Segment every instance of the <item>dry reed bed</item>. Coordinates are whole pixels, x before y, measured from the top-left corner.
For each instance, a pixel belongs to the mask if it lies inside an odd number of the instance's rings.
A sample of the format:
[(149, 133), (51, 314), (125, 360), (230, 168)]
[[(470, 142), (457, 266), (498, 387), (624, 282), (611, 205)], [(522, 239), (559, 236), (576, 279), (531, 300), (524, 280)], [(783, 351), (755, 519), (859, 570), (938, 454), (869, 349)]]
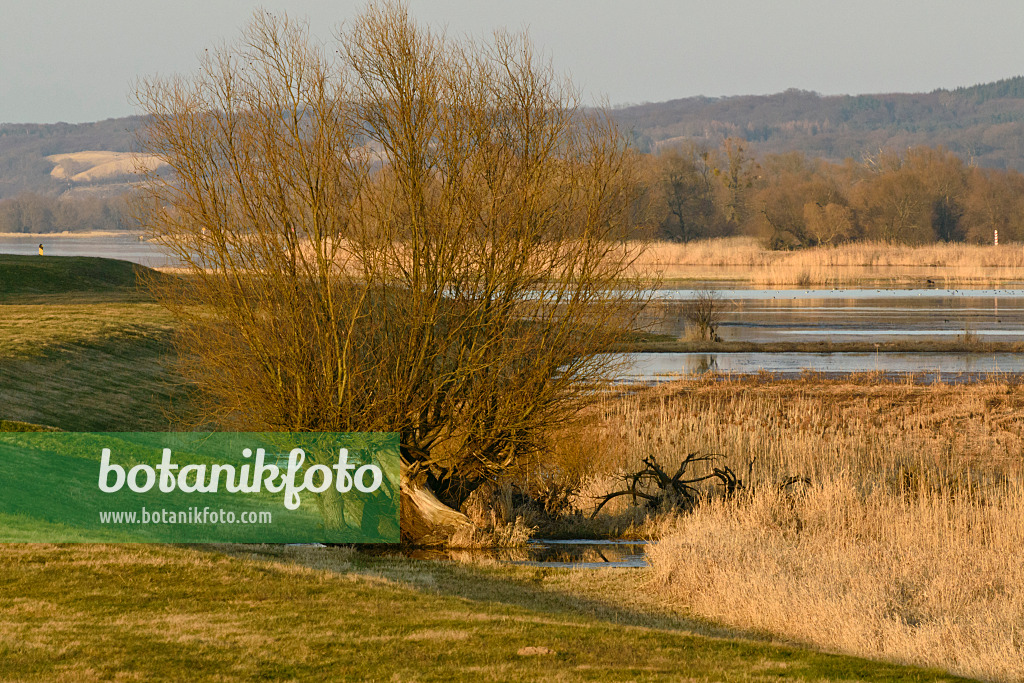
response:
[[(946, 667), (956, 673), (1007, 682), (1024, 678), (1024, 560), (1024, 439), (1024, 393), (1019, 386), (997, 381), (965, 386), (806, 380), (773, 383), (754, 381), (679, 383), (608, 402), (603, 407), (605, 465), (631, 469), (643, 456), (654, 454), (667, 465), (691, 450), (717, 453), (744, 477), (751, 457), (755, 459), (748, 492), (732, 500), (715, 499), (664, 526), (661, 542), (649, 552), (657, 592), (674, 607), (735, 626), (765, 631), (837, 651), (905, 663)], [(779, 489), (779, 482), (787, 475), (807, 475), (813, 483)]]
[(1019, 552), (1024, 542), (1024, 493), (1019, 486), (1002, 492), (990, 506), (940, 492), (904, 498), (877, 491), (865, 494), (855, 481), (831, 480), (795, 496), (764, 489), (742, 505), (714, 503), (679, 521), (650, 554), (650, 561), (664, 597), (703, 616), (740, 627), (774, 633), (830, 650), (902, 663), (946, 668), (954, 673), (995, 681), (1020, 681), (1024, 675), (1024, 594), (1018, 588), (1024, 581), (1024, 563)]
[[(643, 246), (626, 244), (635, 257), (630, 273), (646, 278), (712, 280), (742, 280), (758, 286), (809, 285), (839, 285), (868, 280), (923, 284), (930, 278), (938, 285), (979, 284), (1024, 280), (1024, 244), (1006, 244), (998, 246), (942, 243), (919, 246), (870, 242), (861, 242), (791, 251), (775, 251), (764, 249), (754, 237), (730, 237), (686, 243), (653, 242)], [(348, 244), (341, 240), (333, 257), (338, 267), (353, 276), (358, 272), (349, 261)], [(164, 266), (157, 270), (178, 275), (189, 270), (179, 266)], [(301, 248), (304, 258), (311, 259), (314, 254), (307, 243)], [(610, 249), (612, 257), (618, 256), (618, 249)]]
[(990, 245), (950, 244), (943, 243), (917, 246), (871, 242), (861, 242), (791, 251), (773, 251), (764, 249), (755, 238), (736, 237), (713, 239), (683, 244), (659, 242), (651, 244), (639, 257), (635, 265), (639, 272), (658, 273), (662, 278), (729, 279), (748, 280), (757, 285), (805, 285), (816, 284), (835, 285), (868, 279), (910, 282), (931, 279), (941, 284), (978, 283), (1024, 279), (1024, 246), (1018, 244)]

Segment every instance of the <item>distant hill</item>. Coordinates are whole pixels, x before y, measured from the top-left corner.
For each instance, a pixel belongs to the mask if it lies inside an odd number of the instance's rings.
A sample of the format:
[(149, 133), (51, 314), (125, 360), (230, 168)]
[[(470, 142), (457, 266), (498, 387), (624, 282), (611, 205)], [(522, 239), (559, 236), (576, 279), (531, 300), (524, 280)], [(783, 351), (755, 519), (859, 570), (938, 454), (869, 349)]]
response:
[(118, 181), (134, 173), (138, 164), (150, 169), (155, 169), (162, 165), (160, 158), (152, 155), (139, 155), (128, 152), (102, 151), (85, 151), (51, 155), (45, 158), (55, 165), (50, 174), (53, 178), (71, 184), (99, 184)]
[(83, 178), (81, 182), (52, 173), (59, 163), (47, 157), (100, 151), (108, 154), (108, 161), (115, 158), (109, 154), (133, 152), (135, 144), (135, 131), (142, 122), (142, 117), (127, 117), (82, 124), (0, 124), (0, 199), (12, 196), (22, 192), (33, 192), (49, 195), (56, 195), (80, 188), (94, 190), (106, 188), (111, 191), (122, 192), (129, 187), (125, 184), (130, 178), (124, 173), (101, 173), (90, 179)]
[[(717, 146), (724, 137), (740, 137), (750, 141), (758, 154), (798, 151), (837, 162), (849, 157), (858, 160), (881, 149), (898, 150), (917, 145), (944, 146), (968, 161), (986, 167), (1024, 170), (1024, 75), (991, 83), (928, 93), (829, 96), (793, 89), (770, 96), (696, 97), (618, 108), (612, 114), (645, 152), (691, 140)], [(121, 161), (117, 154), (134, 151), (136, 130), (144, 120), (140, 116), (80, 124), (0, 124), (0, 200), (26, 191), (55, 196), (67, 193), (110, 195), (127, 190), (131, 178), (117, 162), (90, 174), (89, 167), (59, 163), (85, 159)]]
[(759, 154), (797, 151), (838, 162), (848, 157), (858, 160), (883, 148), (897, 150), (917, 145), (944, 146), (968, 161), (985, 167), (1024, 169), (1024, 76), (986, 84), (929, 93), (829, 96), (794, 89), (770, 96), (696, 97), (619, 108), (612, 113), (618, 122), (632, 133), (639, 147), (648, 151), (690, 140), (717, 146), (724, 137), (745, 137)]

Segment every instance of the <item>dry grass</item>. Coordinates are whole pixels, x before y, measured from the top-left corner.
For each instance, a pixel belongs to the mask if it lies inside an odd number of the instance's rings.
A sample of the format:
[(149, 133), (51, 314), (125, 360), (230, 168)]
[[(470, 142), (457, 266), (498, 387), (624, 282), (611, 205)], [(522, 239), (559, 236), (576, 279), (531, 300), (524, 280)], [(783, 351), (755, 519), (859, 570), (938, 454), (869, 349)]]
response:
[(0, 358), (23, 357), (41, 354), (47, 347), (71, 342), (82, 344), (94, 343), (111, 336), (134, 332), (170, 333), (173, 323), (167, 311), (156, 304), (118, 301), (109, 303), (63, 303), (66, 299), (60, 297), (61, 303), (47, 304), (0, 304)]
[(656, 273), (666, 279), (745, 280), (757, 285), (837, 285), (868, 280), (901, 283), (918, 283), (931, 279), (941, 286), (971, 283), (994, 283), (1024, 279), (1024, 247), (1019, 244), (1005, 244), (1000, 246), (939, 243), (925, 246), (862, 242), (792, 251), (773, 251), (765, 249), (754, 238), (739, 237), (714, 239), (690, 243), (653, 243), (635, 264), (641, 272)]
[[(717, 453), (753, 487), (733, 500), (714, 499), (666, 525), (659, 545), (649, 552), (658, 591), (674, 607), (737, 627), (769, 632), (832, 650), (898, 662), (930, 665), (989, 680), (1009, 681), (1024, 678), (1024, 596), (1017, 588), (1024, 580), (1024, 438), (1024, 394), (1018, 386), (996, 381), (966, 386), (921, 386), (865, 380), (763, 382), (757, 380), (677, 383), (608, 402), (601, 408), (606, 447), (621, 454), (621, 468), (630, 469), (646, 454), (670, 464), (689, 451)], [(790, 474), (810, 477), (811, 485), (778, 486)]]
[(813, 376), (801, 380), (767, 381), (756, 376), (732, 381), (699, 380), (679, 382), (606, 401), (601, 408), (602, 443), (630, 468), (643, 456), (653, 455), (665, 463), (692, 451), (721, 454), (724, 463), (744, 472), (751, 458), (755, 461), (754, 475), (763, 483), (798, 474), (820, 481), (843, 472), (871, 487), (883, 483), (900, 486), (907, 476), (926, 477), (930, 486), (969, 475), (978, 483), (1000, 482), (1023, 476), (1021, 455), (1024, 451), (1024, 393), (1019, 385), (997, 380), (970, 385), (918, 384), (879, 381), (874, 375), (827, 381)]
[(1018, 681), (1024, 676), (1024, 595), (1017, 589), (1024, 581), (1024, 563), (1019, 552), (1024, 542), (1024, 490), (1019, 486), (993, 493), (987, 504), (971, 497), (938, 492), (906, 497), (892, 495), (880, 488), (866, 493), (860, 481), (832, 479), (794, 495), (764, 488), (742, 503), (715, 502), (680, 520), (649, 556), (665, 595), (705, 617), (741, 627), (780, 634), (831, 650), (903, 663), (944, 667), (955, 673), (991, 680)]

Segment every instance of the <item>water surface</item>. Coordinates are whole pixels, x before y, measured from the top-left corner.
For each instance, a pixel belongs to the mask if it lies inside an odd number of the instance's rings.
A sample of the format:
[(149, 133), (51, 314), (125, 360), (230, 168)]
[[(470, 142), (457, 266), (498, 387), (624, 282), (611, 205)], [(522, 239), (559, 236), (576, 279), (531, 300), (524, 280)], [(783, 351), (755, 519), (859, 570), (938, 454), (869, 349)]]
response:
[(40, 236), (0, 236), (0, 254), (37, 255), (39, 243), (43, 243), (45, 256), (92, 256), (123, 260), (151, 267), (163, 267), (176, 265), (176, 261), (168, 256), (154, 243), (141, 240), (138, 234), (123, 233), (98, 236), (78, 237), (59, 234)]
[(620, 354), (627, 363), (617, 378), (624, 382), (655, 382), (697, 377), (709, 373), (728, 375), (756, 374), (763, 371), (784, 378), (798, 377), (805, 370), (833, 375), (852, 373), (879, 372), (894, 375), (911, 373), (932, 375), (933, 379), (952, 382), (978, 379), (991, 374), (1024, 374), (1024, 354), (1004, 353), (979, 354), (965, 353), (920, 353), (898, 352), (865, 353), (845, 352), (830, 353), (762, 352), (737, 352), (733, 353), (640, 353)]
[[(717, 334), (725, 341), (758, 342), (862, 342), (952, 340), (969, 335), (985, 341), (1024, 342), (1024, 288), (980, 289), (925, 287), (902, 289), (888, 287), (759, 289), (740, 286), (716, 290), (722, 315)], [(701, 354), (633, 354), (633, 367), (623, 376), (624, 381), (655, 381), (671, 374), (693, 376), (709, 372), (744, 374), (765, 371), (784, 376), (798, 375), (804, 369), (827, 373), (861, 372), (912, 373), (933, 372), (946, 379), (993, 372), (1024, 373), (1024, 365), (1015, 354), (863, 353), (800, 354), (792, 353), (709, 353)], [(0, 253), (35, 254), (41, 239), (48, 256), (98, 256), (121, 259), (153, 267), (177, 265), (155, 244), (140, 240), (138, 234), (79, 237), (65, 235), (0, 237)], [(683, 338), (689, 331), (683, 313), (684, 301), (695, 297), (701, 291), (691, 287), (658, 289), (645, 319), (651, 330)]]
[[(1014, 342), (1024, 341), (1024, 289), (908, 289), (764, 290), (742, 289), (717, 291), (720, 316), (717, 332), (722, 341), (771, 342), (939, 340), (950, 341), (969, 334), (987, 341)], [(646, 313), (646, 322), (653, 331), (683, 337), (690, 331), (684, 315), (685, 300), (697, 296), (697, 290), (665, 290), (656, 293), (655, 301)]]
[(638, 568), (648, 566), (645, 554), (649, 542), (640, 540), (618, 541), (596, 540), (532, 540), (524, 546), (516, 548), (493, 548), (462, 550), (452, 549), (441, 550), (427, 549), (398, 549), (402, 554), (413, 559), (426, 559), (470, 561), (489, 560), (504, 564), (558, 568), (592, 569), (609, 568)]

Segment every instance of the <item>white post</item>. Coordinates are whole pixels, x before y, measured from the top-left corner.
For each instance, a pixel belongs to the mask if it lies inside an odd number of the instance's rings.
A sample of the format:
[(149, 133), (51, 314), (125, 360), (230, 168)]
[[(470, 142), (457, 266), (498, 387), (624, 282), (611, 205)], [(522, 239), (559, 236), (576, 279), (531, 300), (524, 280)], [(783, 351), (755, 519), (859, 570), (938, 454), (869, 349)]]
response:
[(998, 229), (994, 230), (994, 246), (998, 246)]

